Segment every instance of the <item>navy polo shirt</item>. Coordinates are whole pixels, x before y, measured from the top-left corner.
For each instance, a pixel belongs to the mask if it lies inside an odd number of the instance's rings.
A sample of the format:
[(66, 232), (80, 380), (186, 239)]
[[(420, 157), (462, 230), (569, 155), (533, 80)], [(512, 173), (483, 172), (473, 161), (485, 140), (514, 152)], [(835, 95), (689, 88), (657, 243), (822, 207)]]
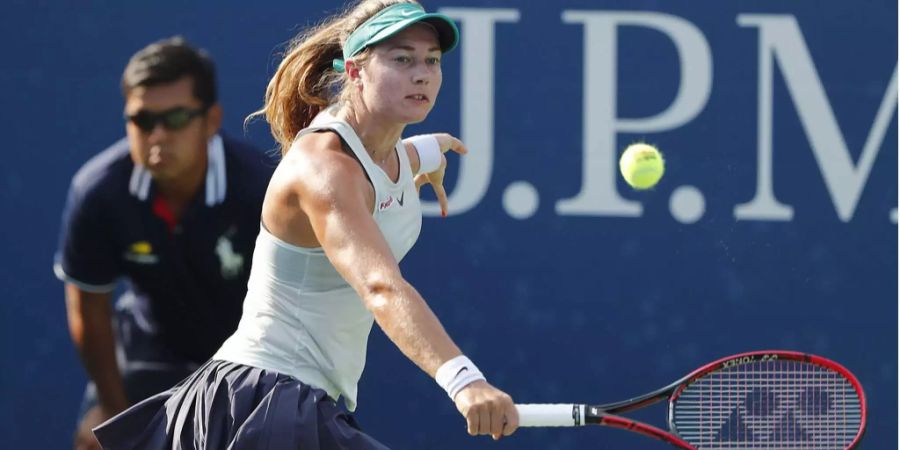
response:
[(153, 329), (173, 356), (197, 363), (206, 361), (236, 328), (241, 315), (255, 240), (259, 231), (262, 204), (266, 188), (276, 165), (274, 158), (244, 142), (217, 135), (208, 144), (209, 160), (205, 182), (176, 225), (168, 221), (155, 196), (153, 181), (148, 171), (131, 161), (127, 140), (123, 139), (89, 160), (73, 178), (65, 207), (54, 269), (59, 278), (90, 292), (112, 292), (120, 278), (126, 278), (129, 297), (127, 308)]

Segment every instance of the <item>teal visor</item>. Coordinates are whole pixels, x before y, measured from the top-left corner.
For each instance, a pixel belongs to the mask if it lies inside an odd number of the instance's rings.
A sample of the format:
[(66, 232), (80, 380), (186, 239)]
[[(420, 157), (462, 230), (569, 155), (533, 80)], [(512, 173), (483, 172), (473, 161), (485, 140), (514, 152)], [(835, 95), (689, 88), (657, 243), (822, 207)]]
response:
[(333, 68), (339, 72), (344, 72), (344, 61), (356, 55), (367, 47), (377, 44), (393, 36), (404, 29), (418, 22), (424, 22), (430, 24), (437, 30), (441, 51), (445, 53), (450, 51), (457, 46), (459, 39), (459, 31), (453, 20), (443, 14), (435, 13), (426, 13), (420, 5), (411, 3), (398, 3), (382, 10), (361, 25), (351, 33), (343, 47), (343, 59), (334, 59)]

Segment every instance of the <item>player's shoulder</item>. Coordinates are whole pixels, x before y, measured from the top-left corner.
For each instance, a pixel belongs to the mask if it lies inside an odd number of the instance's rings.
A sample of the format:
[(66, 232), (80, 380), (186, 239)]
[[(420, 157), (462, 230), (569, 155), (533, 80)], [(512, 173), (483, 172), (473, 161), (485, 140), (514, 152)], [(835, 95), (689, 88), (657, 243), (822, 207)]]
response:
[(329, 201), (341, 193), (358, 192), (366, 178), (358, 161), (345, 150), (340, 136), (335, 132), (324, 131), (304, 134), (296, 139), (284, 157), (273, 179), (272, 187), (279, 191), (284, 190), (308, 198), (319, 198), (323, 201)]
[(292, 165), (304, 176), (315, 176), (320, 179), (328, 179), (332, 177), (341, 177), (361, 174), (361, 167), (338, 133), (332, 130), (322, 130), (301, 136), (294, 141), (285, 159), (287, 163)]
[(128, 140), (123, 138), (95, 155), (83, 164), (72, 178), (71, 189), (82, 196), (114, 190), (123, 190), (127, 195), (127, 184), (134, 167), (130, 156)]

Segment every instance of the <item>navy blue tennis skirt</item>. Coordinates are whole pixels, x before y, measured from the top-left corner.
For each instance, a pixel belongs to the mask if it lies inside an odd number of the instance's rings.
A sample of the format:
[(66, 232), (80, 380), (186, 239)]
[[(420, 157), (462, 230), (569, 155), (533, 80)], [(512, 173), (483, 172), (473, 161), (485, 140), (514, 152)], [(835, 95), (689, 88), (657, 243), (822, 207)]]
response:
[(318, 450), (373, 449), (386, 450), (385, 446), (360, 430), (352, 415), (342, 409), (322, 390), (308, 386), (287, 375), (234, 363), (214, 360), (208, 362), (175, 387), (142, 401), (94, 429), (95, 435), (105, 450), (136, 449), (162, 450), (167, 449), (231, 449), (302, 449)]

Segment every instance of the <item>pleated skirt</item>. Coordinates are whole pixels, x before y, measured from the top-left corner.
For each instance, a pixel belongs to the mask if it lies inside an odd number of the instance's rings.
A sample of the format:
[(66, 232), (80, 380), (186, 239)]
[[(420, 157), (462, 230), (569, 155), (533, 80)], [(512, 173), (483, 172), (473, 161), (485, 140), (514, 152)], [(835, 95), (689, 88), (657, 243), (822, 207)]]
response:
[(143, 449), (152, 450), (207, 450), (294, 449), (311, 450), (388, 449), (361, 430), (352, 415), (340, 408), (323, 390), (311, 387), (289, 376), (275, 372), (225, 361), (211, 360), (175, 387), (140, 402), (94, 429), (95, 435), (105, 450)]

